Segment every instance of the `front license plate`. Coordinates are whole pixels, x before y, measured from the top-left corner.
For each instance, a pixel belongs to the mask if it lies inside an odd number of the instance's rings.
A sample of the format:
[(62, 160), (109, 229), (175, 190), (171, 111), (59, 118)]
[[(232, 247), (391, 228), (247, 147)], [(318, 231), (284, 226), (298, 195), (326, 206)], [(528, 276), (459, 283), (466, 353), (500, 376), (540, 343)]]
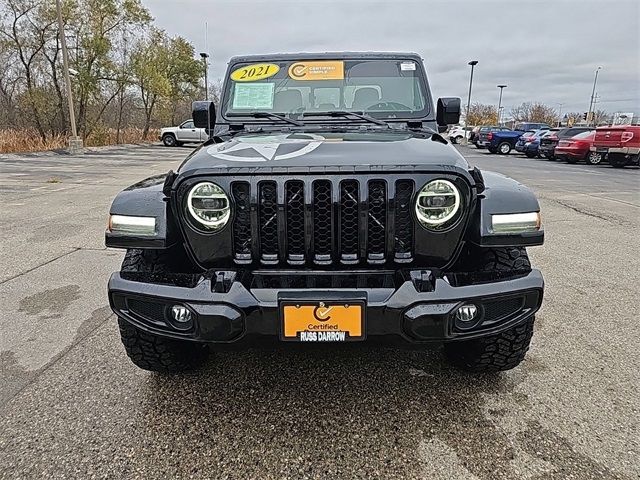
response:
[(281, 316), (282, 322), (281, 339), (287, 341), (314, 342), (337, 342), (356, 341), (365, 339), (364, 324), (364, 306), (362, 302), (326, 302), (320, 301), (316, 302), (298, 303), (300, 302), (285, 303), (281, 305)]

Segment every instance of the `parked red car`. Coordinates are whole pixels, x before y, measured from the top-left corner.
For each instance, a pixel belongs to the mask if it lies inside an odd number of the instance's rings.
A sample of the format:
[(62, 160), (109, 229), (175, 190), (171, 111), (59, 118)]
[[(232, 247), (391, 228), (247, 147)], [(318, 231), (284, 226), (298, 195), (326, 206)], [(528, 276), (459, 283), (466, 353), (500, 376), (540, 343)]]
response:
[(619, 126), (601, 127), (597, 128), (595, 138), (590, 150), (606, 156), (609, 163), (614, 167), (621, 168), (627, 165), (640, 165), (640, 124), (633, 126)]
[(555, 147), (554, 152), (554, 156), (560, 160), (566, 161), (569, 163), (575, 163), (579, 161), (585, 160), (589, 163), (595, 165), (601, 163), (603, 155), (595, 151), (591, 153), (590, 149), (593, 144), (596, 135), (595, 130), (590, 130), (559, 141)]

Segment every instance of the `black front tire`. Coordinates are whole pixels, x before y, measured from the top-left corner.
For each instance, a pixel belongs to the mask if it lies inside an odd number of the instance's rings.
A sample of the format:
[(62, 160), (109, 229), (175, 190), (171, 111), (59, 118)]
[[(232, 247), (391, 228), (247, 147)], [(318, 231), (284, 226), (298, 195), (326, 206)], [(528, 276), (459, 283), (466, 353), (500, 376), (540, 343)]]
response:
[[(472, 372), (494, 372), (512, 369), (522, 362), (529, 348), (532, 336), (535, 316), (532, 316), (523, 323), (497, 334), (481, 338), (445, 344), (444, 349), (445, 356), (449, 362), (461, 369)], [(482, 271), (493, 271), (502, 272), (515, 271), (522, 272), (532, 270), (525, 248), (521, 247), (513, 247), (511, 248), (503, 248), (483, 249), (471, 256), (478, 259), (472, 267)]]
[(195, 370), (205, 362), (208, 356), (208, 350), (206, 345), (195, 343), (168, 339), (154, 335), (139, 329), (130, 324), (125, 320), (118, 318), (119, 328), (122, 342), (125, 348), (126, 354), (135, 365), (144, 370), (163, 373), (176, 373)]
[(623, 168), (629, 164), (630, 163), (629, 159), (624, 156), (623, 154), (615, 153), (610, 153), (608, 156), (608, 161), (611, 166), (615, 168)]
[(525, 155), (529, 158), (534, 158), (538, 155), (536, 153), (530, 152), (526, 152)]
[(512, 369), (519, 365), (524, 359), (529, 348), (532, 337), (535, 317), (531, 316), (527, 321), (498, 334), (474, 340), (453, 343), (445, 345), (445, 354), (450, 363), (461, 369), (471, 372), (479, 373), (504, 371)]
[[(135, 327), (126, 320), (118, 318), (119, 328), (122, 342), (128, 356), (134, 364), (140, 368), (151, 371), (165, 373), (174, 373), (195, 370), (205, 363), (209, 354), (207, 346), (199, 343), (170, 339), (152, 334)], [(166, 251), (130, 249), (126, 254), (122, 265), (121, 272), (138, 273), (161, 273), (172, 271), (171, 264), (171, 257)]]
[(512, 148), (511, 144), (507, 142), (503, 142), (498, 145), (498, 152), (502, 155), (507, 155), (511, 152)]
[(603, 157), (601, 153), (595, 152), (591, 152), (587, 155), (586, 160), (586, 162), (590, 165), (598, 165), (602, 163)]
[(172, 134), (165, 134), (162, 138), (163, 144), (168, 147), (172, 147), (177, 146), (178, 143), (175, 136)]

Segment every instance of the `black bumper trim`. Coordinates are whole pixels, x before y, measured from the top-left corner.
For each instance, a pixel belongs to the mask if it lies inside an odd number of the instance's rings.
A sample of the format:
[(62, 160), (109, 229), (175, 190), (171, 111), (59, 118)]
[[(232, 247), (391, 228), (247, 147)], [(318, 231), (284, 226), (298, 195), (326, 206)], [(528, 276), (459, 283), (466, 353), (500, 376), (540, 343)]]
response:
[[(114, 273), (109, 280), (108, 288), (110, 304), (115, 314), (137, 327), (155, 334), (173, 338), (224, 345), (249, 346), (266, 340), (278, 342), (280, 331), (279, 298), (293, 293), (316, 299), (326, 296), (336, 298), (341, 292), (350, 297), (356, 292), (366, 297), (367, 323), (366, 328), (367, 338), (395, 337), (387, 343), (411, 344), (460, 340), (494, 334), (529, 318), (540, 308), (545, 283), (539, 270), (534, 270), (517, 278), (453, 287), (446, 277), (436, 277), (434, 291), (418, 292), (411, 281), (405, 281), (397, 288), (329, 289), (248, 289), (240, 281), (233, 282), (227, 293), (216, 293), (210, 280), (204, 277), (193, 287), (154, 284), (124, 279), (119, 273)], [(467, 331), (456, 331), (453, 325), (453, 313), (462, 303), (475, 302), (480, 303), (521, 296), (523, 300), (522, 308), (500, 322)], [(164, 328), (153, 322), (147, 322), (127, 309), (127, 299), (132, 297), (165, 303), (187, 305), (196, 315), (193, 328), (188, 331), (177, 331), (168, 325)], [(416, 321), (415, 306), (425, 305), (425, 313), (420, 322), (429, 324), (429, 328), (421, 330), (411, 323)]]

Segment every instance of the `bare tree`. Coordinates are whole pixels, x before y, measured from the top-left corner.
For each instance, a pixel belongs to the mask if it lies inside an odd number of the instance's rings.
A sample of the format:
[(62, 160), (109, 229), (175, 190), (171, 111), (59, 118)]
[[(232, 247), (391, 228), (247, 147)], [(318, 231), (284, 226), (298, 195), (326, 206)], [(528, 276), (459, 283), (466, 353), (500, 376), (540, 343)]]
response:
[(494, 105), (490, 105), (478, 103), (473, 103), (470, 107), (468, 115), (467, 114), (466, 124), (475, 126), (482, 125), (497, 125), (497, 109)]
[(557, 112), (554, 108), (539, 102), (526, 102), (510, 110), (510, 114), (516, 122), (526, 122), (545, 123), (549, 125), (555, 125), (557, 121)]

